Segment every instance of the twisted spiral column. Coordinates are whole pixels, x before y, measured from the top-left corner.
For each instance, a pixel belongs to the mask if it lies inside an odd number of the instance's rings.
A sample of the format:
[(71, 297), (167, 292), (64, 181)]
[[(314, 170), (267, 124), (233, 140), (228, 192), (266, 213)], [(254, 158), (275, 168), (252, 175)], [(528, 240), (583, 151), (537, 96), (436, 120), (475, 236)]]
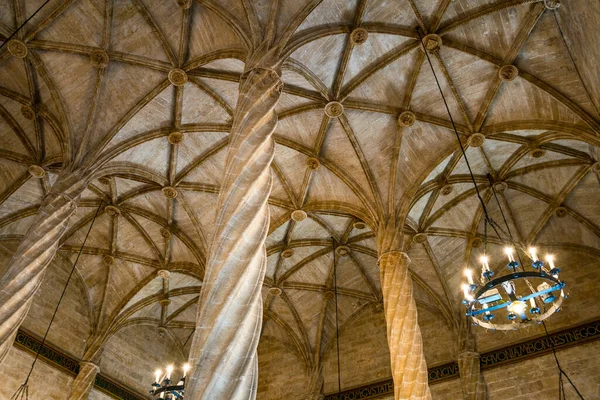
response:
[(95, 382), (96, 377), (100, 370), (100, 368), (95, 364), (91, 362), (81, 362), (79, 372), (72, 384), (70, 394), (67, 400), (87, 400)]
[(387, 328), (387, 334), (390, 351), (391, 365), (396, 400), (404, 400), (431, 399), (428, 383), (428, 373), (423, 351), (421, 334), (417, 319), (417, 309), (413, 294), (412, 282), (408, 268), (410, 261), (406, 253), (395, 251), (390, 251), (381, 255), (379, 260), (382, 290)]
[(33, 222), (14, 255), (5, 274), (0, 281), (0, 363), (2, 363), (13, 343), (18, 329), (25, 318), (31, 305), (34, 296), (42, 281), (47, 267), (57, 251), (59, 242), (65, 232), (70, 217), (75, 213), (80, 196), (87, 185), (87, 181), (81, 172), (63, 171), (38, 210)]
[(199, 400), (217, 399), (222, 400), (234, 399), (247, 400), (256, 398), (257, 376), (257, 348), (262, 322), (262, 310), (261, 289), (266, 268), (266, 249), (264, 244), (269, 224), (269, 212), (267, 202), (272, 186), (270, 165), (274, 155), (274, 144), (271, 136), (278, 120), (274, 109), (280, 96), (282, 84), (279, 74), (273, 69), (259, 67), (248, 70), (242, 77), (239, 97), (234, 117), (224, 178), (219, 196), (217, 227), (211, 248), (200, 298), (200, 302), (189, 360), (192, 370), (186, 382), (186, 399)]
[(483, 400), (487, 398), (485, 384), (483, 381), (480, 369), (480, 357), (479, 353), (470, 351), (464, 351), (458, 355), (458, 365), (463, 395), (465, 400)]

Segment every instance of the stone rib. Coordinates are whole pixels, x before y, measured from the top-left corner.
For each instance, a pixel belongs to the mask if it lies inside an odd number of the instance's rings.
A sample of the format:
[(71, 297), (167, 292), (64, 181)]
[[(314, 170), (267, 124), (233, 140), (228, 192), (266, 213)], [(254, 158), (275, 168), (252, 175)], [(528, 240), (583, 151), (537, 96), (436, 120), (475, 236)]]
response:
[(405, 253), (393, 251), (382, 254), (380, 258), (381, 281), (387, 327), (387, 333), (391, 360), (392, 372), (394, 383), (395, 399), (431, 399), (428, 383), (427, 367), (424, 356), (420, 329), (418, 325), (416, 304), (413, 297), (413, 290), (411, 278), (408, 270), (409, 258)]
[(272, 136), (278, 119), (274, 110), (282, 89), (282, 83), (278, 73), (274, 69), (256, 67), (245, 73), (240, 84), (240, 94), (234, 117), (224, 178), (219, 197), (217, 228), (212, 244), (201, 295), (194, 336), (189, 360), (193, 368), (187, 382), (186, 397), (193, 400), (206, 399), (252, 399), (256, 398), (257, 374), (257, 348), (262, 322), (262, 309), (261, 290), (266, 268), (266, 249), (264, 244), (269, 224), (268, 198), (272, 184), (270, 167), (274, 154), (274, 144)]
[(58, 248), (59, 242), (66, 230), (69, 219), (76, 211), (79, 198), (86, 186), (87, 182), (86, 178), (80, 173), (65, 171), (58, 178), (50, 193), (45, 199), (38, 211), (32, 224), (13, 257), (7, 271), (0, 281), (0, 364), (4, 360), (13, 343), (18, 329), (28, 312), (35, 294), (42, 282), (47, 267), (52, 260)]

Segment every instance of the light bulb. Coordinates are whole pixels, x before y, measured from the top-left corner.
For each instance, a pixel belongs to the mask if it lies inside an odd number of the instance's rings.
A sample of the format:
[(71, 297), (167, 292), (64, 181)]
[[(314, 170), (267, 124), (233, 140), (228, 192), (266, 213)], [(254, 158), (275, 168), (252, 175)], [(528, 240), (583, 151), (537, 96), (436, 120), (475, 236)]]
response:
[(554, 269), (555, 267), (554, 263), (554, 259), (553, 255), (549, 254), (546, 257), (546, 259), (551, 269)]
[(155, 381), (156, 383), (160, 383), (161, 378), (162, 374), (162, 371), (160, 370), (156, 370), (155, 373)]
[(514, 253), (514, 249), (511, 247), (506, 247), (504, 250), (504, 251), (508, 258), (509, 262), (515, 261), (513, 254)]
[(191, 368), (191, 366), (187, 363), (183, 365), (183, 377), (186, 377), (187, 373)]
[(473, 285), (474, 283), (473, 279), (472, 272), (469, 268), (465, 269), (464, 273), (467, 279), (469, 285)]
[(482, 265), (484, 270), (489, 270), (489, 259), (486, 255), (480, 257), (480, 261)]
[(506, 308), (511, 312), (520, 315), (524, 313), (527, 307), (526, 303), (520, 300), (517, 300), (513, 302)]
[(533, 261), (537, 261), (538, 260), (537, 251), (536, 253), (536, 248), (532, 247), (531, 246), (528, 250), (530, 254), (530, 256)]
[(473, 299), (473, 296), (471, 295), (468, 284), (462, 284), (462, 286), (461, 286), (463, 291), (465, 300), (470, 301), (474, 300)]
[(174, 368), (173, 365), (168, 365), (166, 369), (167, 373), (167, 379), (170, 379)]

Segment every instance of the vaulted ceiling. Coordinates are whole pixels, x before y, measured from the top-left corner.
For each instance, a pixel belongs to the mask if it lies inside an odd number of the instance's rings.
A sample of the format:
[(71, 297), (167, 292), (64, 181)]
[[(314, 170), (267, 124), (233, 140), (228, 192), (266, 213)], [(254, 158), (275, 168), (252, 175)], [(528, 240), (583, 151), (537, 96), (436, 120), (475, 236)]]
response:
[[(594, 200), (600, 197), (598, 79), (577, 68), (560, 31), (571, 5), (553, 11), (540, 1), (386, 0), (203, 0), (55, 0), (44, 7), (0, 52), (0, 240), (7, 249), (16, 247), (60, 170), (82, 148), (96, 172), (61, 244), (60, 255), (74, 260), (93, 221), (77, 270), (86, 290), (92, 326), (98, 330), (114, 322), (112, 332), (131, 323), (161, 326), (184, 348), (189, 345), (207, 254), (213, 234), (217, 200), (240, 78), (247, 54), (262, 30), (285, 40), (283, 71), (284, 90), (277, 108), (279, 121), (275, 133), (274, 185), (270, 199), (271, 225), (267, 241), (268, 267), (263, 293), (265, 318), (262, 335), (287, 343), (310, 368), (318, 364), (335, 334), (334, 282), (337, 278), (339, 322), (341, 326), (381, 303), (375, 234), (380, 223), (391, 215), (403, 221), (419, 311), (441, 317), (450, 328), (457, 326), (458, 292), (462, 267), (478, 253), (474, 248), (483, 235), (482, 212), (416, 27), (441, 37), (441, 47), (429, 56), (476, 179), (495, 220), (502, 221), (486, 174), (490, 174), (517, 240), (556, 249), (571, 248), (597, 257), (600, 251), (600, 210)], [(0, 1), (0, 40), (6, 39), (43, 1)], [(344, 109), (338, 116), (327, 104), (338, 101)], [(415, 122), (398, 117), (406, 110), (414, 114)], [(168, 279), (157, 276), (158, 270), (170, 270)], [(332, 240), (338, 245), (334, 270)], [(587, 55), (600, 60), (597, 47)], [(500, 245), (491, 235), (491, 247)]]

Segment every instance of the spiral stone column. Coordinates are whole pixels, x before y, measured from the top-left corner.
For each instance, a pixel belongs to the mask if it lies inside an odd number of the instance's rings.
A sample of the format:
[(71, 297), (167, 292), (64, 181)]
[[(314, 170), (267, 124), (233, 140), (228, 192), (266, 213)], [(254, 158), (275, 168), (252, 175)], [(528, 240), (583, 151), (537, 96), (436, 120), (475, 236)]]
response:
[(486, 393), (486, 388), (481, 375), (480, 368), (480, 355), (476, 352), (466, 351), (459, 354), (458, 361), (459, 372), (463, 394), (465, 400), (483, 400), (487, 398)]
[(261, 289), (266, 268), (266, 249), (264, 244), (269, 224), (269, 213), (267, 201), (272, 187), (270, 165), (274, 155), (274, 145), (272, 137), (277, 121), (275, 110), (283, 86), (275, 63), (260, 61), (243, 74), (240, 84), (240, 93), (234, 116), (224, 178), (219, 196), (217, 226), (210, 252), (199, 302), (199, 307), (189, 361), (192, 370), (186, 383), (186, 400), (231, 399), (247, 400), (256, 398), (257, 376), (257, 348), (262, 322), (262, 310)]
[(91, 362), (81, 362), (79, 372), (72, 385), (70, 394), (67, 400), (87, 400), (95, 382), (96, 377), (100, 370), (100, 368), (95, 364)]
[(417, 319), (417, 309), (413, 294), (412, 280), (408, 268), (410, 260), (407, 254), (393, 249), (401, 247), (394, 244), (396, 232), (384, 232), (385, 237), (379, 241), (380, 253), (379, 264), (385, 315), (386, 319), (388, 343), (390, 351), (391, 365), (396, 400), (404, 400), (431, 399), (428, 383), (428, 373), (423, 351), (421, 334)]
[(60, 174), (50, 192), (45, 198), (36, 215), (32, 224), (22, 241), (12, 259), (5, 274), (0, 280), (0, 363), (2, 363), (13, 343), (18, 329), (25, 318), (31, 305), (34, 296), (42, 281), (47, 267), (57, 251), (59, 242), (66, 230), (69, 219), (76, 210), (80, 195), (87, 185), (87, 181), (82, 173), (66, 170)]

